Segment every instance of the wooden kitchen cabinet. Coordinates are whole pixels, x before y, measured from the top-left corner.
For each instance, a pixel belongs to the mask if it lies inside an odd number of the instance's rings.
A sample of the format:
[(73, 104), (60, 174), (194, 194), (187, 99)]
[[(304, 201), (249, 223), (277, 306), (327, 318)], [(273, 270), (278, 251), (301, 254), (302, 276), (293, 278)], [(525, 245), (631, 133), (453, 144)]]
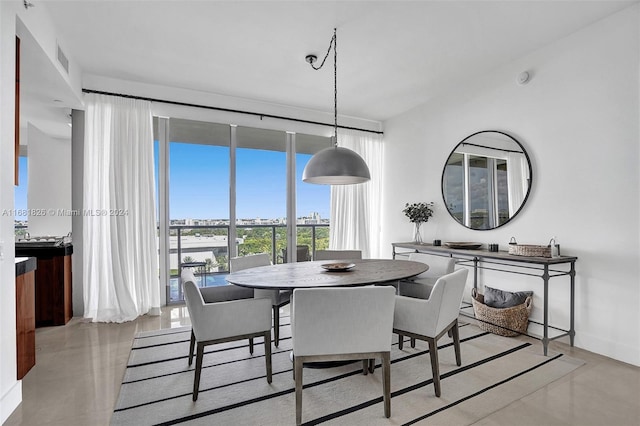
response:
[(37, 263), (35, 258), (32, 257), (25, 260), (19, 258), (16, 262), (16, 344), (17, 366), (17, 379), (21, 380), (35, 364), (36, 360), (35, 337), (35, 271)]

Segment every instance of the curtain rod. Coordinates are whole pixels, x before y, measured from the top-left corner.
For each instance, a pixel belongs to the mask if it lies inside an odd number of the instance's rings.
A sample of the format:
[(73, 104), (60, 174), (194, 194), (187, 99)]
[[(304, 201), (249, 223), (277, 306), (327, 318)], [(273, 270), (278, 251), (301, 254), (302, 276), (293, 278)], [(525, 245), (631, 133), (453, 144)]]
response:
[[(195, 104), (183, 102), (166, 100), (132, 95), (115, 93), (82, 88), (82, 93), (90, 93), (114, 96), (132, 99), (143, 100), (168, 104), (214, 110), (235, 113), (257, 116), (262, 119), (264, 117), (298, 122), (317, 125), (334, 127), (334, 124), (326, 123), (283, 116), (247, 111), (226, 108)], [(343, 129), (354, 130), (378, 134), (384, 134), (384, 132), (347, 126), (343, 126), (339, 125), (338, 127)]]

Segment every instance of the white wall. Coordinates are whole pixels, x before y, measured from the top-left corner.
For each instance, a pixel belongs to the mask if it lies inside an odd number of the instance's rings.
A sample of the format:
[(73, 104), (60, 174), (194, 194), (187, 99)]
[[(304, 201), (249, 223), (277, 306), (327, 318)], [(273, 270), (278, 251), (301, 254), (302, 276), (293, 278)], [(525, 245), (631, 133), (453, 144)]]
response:
[[(69, 75), (62, 71), (56, 60), (56, 47), (58, 42), (64, 49), (65, 43), (55, 32), (44, 3), (40, 2), (37, 7), (25, 9), (20, 1), (0, 1), (0, 190), (0, 207), (4, 210), (12, 210), (14, 206), (14, 114), (15, 72), (15, 40), (18, 19), (26, 26), (70, 87), (76, 94), (80, 95), (80, 74), (76, 64), (70, 59)], [(0, 299), (0, 380), (0, 422), (4, 422), (22, 399), (21, 381), (16, 380), (15, 302), (14, 229), (14, 217), (10, 215), (0, 215), (0, 241), (3, 241), (3, 257), (0, 261), (0, 281), (3, 293)]]
[[(0, 354), (0, 423), (3, 423), (22, 400), (21, 382), (16, 379), (15, 295), (14, 234), (14, 216), (0, 215), (0, 239), (3, 255), (0, 259), (0, 282), (2, 286), (2, 297), (0, 297)], [(16, 2), (0, 2), (0, 159), (0, 205), (2, 209), (14, 209), (14, 139), (15, 47), (15, 10), (20, 4)]]
[[(576, 315), (576, 346), (640, 366), (639, 201), (639, 115), (640, 7), (636, 5), (483, 76), (469, 76), (470, 83), (433, 99), (425, 105), (385, 122), (385, 147), (383, 232), (382, 243), (391, 252), (390, 242), (412, 240), (412, 226), (401, 212), (405, 202), (436, 201), (437, 207), (433, 220), (422, 226), (424, 240), (473, 241), (501, 244), (503, 250), (512, 235), (521, 243), (546, 244), (552, 236), (557, 236), (564, 254), (577, 256)], [(440, 185), (443, 165), (454, 146), (465, 137), (479, 130), (499, 130), (511, 134), (524, 145), (533, 163), (533, 188), (527, 204), (516, 218), (503, 227), (490, 231), (472, 231), (456, 223), (444, 209)], [(541, 316), (541, 278), (523, 280), (515, 274), (481, 274), (483, 283), (502, 288), (532, 288), (536, 293), (534, 318)], [(568, 322), (568, 278), (551, 280), (550, 320), (565, 326)], [(532, 72), (530, 84), (518, 86), (514, 79), (523, 69)]]
[(31, 213), (28, 218), (30, 236), (64, 236), (70, 232), (72, 216), (63, 212), (71, 210), (71, 141), (52, 138), (42, 132), (30, 123), (27, 128), (28, 158), (28, 197), (27, 206)]
[[(67, 83), (70, 90), (77, 99), (81, 99), (81, 78), (82, 74), (79, 66), (75, 61), (67, 46), (64, 36), (57, 32), (55, 27), (50, 18), (46, 2), (40, 2), (35, 6), (26, 10), (20, 1), (19, 7), (11, 16), (17, 15), (21, 22), (18, 22), (18, 34), (21, 29), (21, 23), (25, 27), (37, 42), (53, 66), (58, 72), (60, 77)], [(68, 66), (69, 70), (67, 73), (57, 59), (57, 52), (58, 44), (68, 58), (69, 62)]]
[[(72, 162), (71, 173), (72, 209), (78, 211), (83, 211), (83, 188), (84, 156), (84, 111), (72, 110)], [(82, 265), (83, 253), (83, 216), (72, 216), (73, 247), (72, 266), (72, 303), (74, 316), (83, 316), (84, 310), (83, 263)]]

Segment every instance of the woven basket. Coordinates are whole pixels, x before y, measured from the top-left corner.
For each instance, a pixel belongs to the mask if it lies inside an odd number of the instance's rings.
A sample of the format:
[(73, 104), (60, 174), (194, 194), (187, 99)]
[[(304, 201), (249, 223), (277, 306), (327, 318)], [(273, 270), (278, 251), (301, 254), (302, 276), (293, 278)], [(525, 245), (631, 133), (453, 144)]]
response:
[(472, 303), (476, 319), (478, 319), (478, 325), (480, 329), (502, 336), (513, 337), (527, 332), (528, 322), (529, 317), (532, 307), (532, 300), (531, 296), (527, 297), (523, 304), (508, 308), (496, 308), (490, 307), (484, 304), (484, 296), (476, 291), (476, 289), (472, 289)]
[(508, 253), (512, 255), (551, 258), (551, 247), (549, 246), (532, 245), (516, 244), (509, 244)]

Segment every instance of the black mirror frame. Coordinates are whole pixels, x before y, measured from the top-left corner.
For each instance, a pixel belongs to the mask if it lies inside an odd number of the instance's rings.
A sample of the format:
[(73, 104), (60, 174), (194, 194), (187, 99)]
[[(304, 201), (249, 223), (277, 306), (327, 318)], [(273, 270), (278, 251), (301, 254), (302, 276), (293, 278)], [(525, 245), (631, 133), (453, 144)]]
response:
[[(520, 213), (527, 202), (533, 186), (533, 168), (531, 160), (527, 152), (522, 144), (512, 136), (504, 132), (496, 130), (482, 130), (474, 133), (466, 137), (455, 146), (445, 161), (442, 171), (441, 182), (441, 193), (444, 205), (447, 211), (454, 220), (457, 223), (465, 227), (465, 228), (477, 231), (490, 231), (501, 227), (509, 223)], [(444, 182), (446, 167), (451, 156), (459, 146), (469, 139), (481, 133), (497, 133), (506, 136), (518, 145), (524, 154), (529, 168), (529, 183), (527, 192), (522, 203), (518, 209), (508, 220), (501, 224), (492, 228), (482, 229), (473, 228), (465, 225), (457, 219), (449, 209), (446, 203), (444, 191)]]

